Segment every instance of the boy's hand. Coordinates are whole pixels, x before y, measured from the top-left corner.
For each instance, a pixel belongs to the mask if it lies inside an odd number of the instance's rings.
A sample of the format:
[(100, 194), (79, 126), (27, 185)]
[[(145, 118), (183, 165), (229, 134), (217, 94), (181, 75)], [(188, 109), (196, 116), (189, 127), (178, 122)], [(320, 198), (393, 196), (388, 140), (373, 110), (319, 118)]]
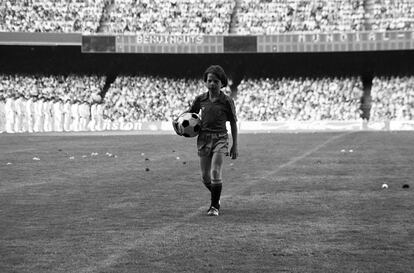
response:
[(233, 145), (230, 150), (230, 155), (231, 159), (236, 159), (238, 156), (238, 150), (236, 145)]

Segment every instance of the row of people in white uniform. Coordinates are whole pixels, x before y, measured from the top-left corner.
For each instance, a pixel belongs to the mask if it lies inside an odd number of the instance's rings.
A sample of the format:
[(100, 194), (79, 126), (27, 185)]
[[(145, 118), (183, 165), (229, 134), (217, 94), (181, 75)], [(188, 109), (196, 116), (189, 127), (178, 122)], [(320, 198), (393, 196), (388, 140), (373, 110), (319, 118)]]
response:
[(104, 108), (103, 104), (95, 103), (82, 102), (74, 100), (51, 99), (19, 96), (9, 97), (0, 96), (0, 132), (14, 133), (29, 132), (56, 132), (99, 131), (104, 130), (104, 117), (103, 119)]

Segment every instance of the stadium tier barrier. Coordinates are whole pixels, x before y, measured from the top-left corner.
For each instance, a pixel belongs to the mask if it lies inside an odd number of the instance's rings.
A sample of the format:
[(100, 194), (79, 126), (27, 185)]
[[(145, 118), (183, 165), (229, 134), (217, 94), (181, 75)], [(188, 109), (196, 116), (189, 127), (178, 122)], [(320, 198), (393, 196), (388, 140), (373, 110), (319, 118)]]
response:
[[(290, 131), (371, 131), (387, 131), (414, 130), (414, 121), (400, 121), (396, 120), (386, 121), (375, 121), (369, 122), (365, 120), (337, 121), (332, 120), (316, 121), (273, 121), (269, 122), (257, 121), (239, 121), (238, 124), (239, 131), (243, 133), (267, 132)], [(155, 133), (160, 132), (174, 132), (170, 121), (161, 121), (159, 122), (140, 122), (119, 124), (112, 127), (112, 130), (129, 131), (150, 131)], [(229, 124), (227, 122), (227, 129), (230, 133), (231, 131)]]
[(297, 32), (267, 35), (211, 35), (189, 34), (121, 34), (101, 33), (93, 34), (71, 33), (5, 32), (0, 30), (0, 45), (55, 46), (59, 45), (81, 47), (82, 53), (158, 53), (179, 54), (186, 53), (190, 54), (211, 53), (238, 53), (247, 52), (251, 53), (320, 52), (373, 51), (380, 50), (414, 50), (414, 32), (409, 30), (396, 30), (382, 31), (376, 30), (352, 32), (347, 31), (324, 33), (305, 33)]
[(386, 123), (387, 126), (388, 124), (389, 128), (385, 128), (391, 131), (410, 131), (414, 130), (414, 121), (391, 121)]
[[(404, 120), (369, 121), (363, 120), (341, 121), (328, 120), (320, 121), (273, 121), (269, 122), (261, 121), (238, 121), (239, 133), (264, 133), (298, 131), (324, 132), (331, 131), (414, 131), (414, 121)], [(163, 133), (174, 133), (172, 126), (170, 121), (138, 122), (116, 122), (103, 119), (101, 128), (97, 129), (92, 129), (89, 125), (86, 130), (79, 129), (75, 132), (84, 132), (97, 131), (101, 132), (126, 131), (139, 133), (142, 132), (149, 132), (154, 134)], [(0, 128), (0, 133), (7, 133), (4, 129)], [(227, 122), (227, 130), (231, 132), (229, 124)], [(68, 132), (72, 132), (73, 130), (67, 131), (57, 131), (61, 133)], [(53, 130), (47, 131), (40, 132), (58, 132)], [(19, 133), (27, 133), (27, 131), (23, 131)]]
[(320, 130), (324, 131), (333, 130), (345, 130), (343, 131), (352, 130), (362, 130), (362, 120), (344, 121), (298, 121), (292, 120), (294, 121), (267, 122), (245, 121), (239, 122), (239, 130), (248, 132), (271, 131), (310, 130)]
[[(239, 131), (243, 133), (266, 132), (291, 131), (371, 131), (399, 131), (414, 130), (414, 121), (401, 121), (397, 120), (375, 121), (360, 120), (344, 121), (325, 120), (323, 121), (274, 121), (270, 122), (256, 121), (239, 121), (238, 124)], [(136, 127), (140, 130), (153, 131), (172, 131), (171, 122), (145, 122)], [(230, 133), (230, 127), (228, 122), (227, 125), (227, 129)]]
[[(414, 130), (414, 121), (401, 121), (397, 120), (369, 122), (365, 120), (339, 121), (327, 120), (322, 121), (274, 121), (270, 122), (254, 121), (239, 121), (238, 124), (239, 131), (243, 133), (266, 132), (291, 131), (366, 131), (397, 131)], [(121, 126), (119, 130), (129, 130), (161, 132), (173, 131), (171, 126), (171, 122), (139, 122), (125, 126)], [(227, 131), (231, 131), (229, 124), (227, 122)]]
[[(297, 121), (264, 122), (258, 121), (242, 121), (238, 122), (238, 127), (241, 132), (256, 132), (279, 131), (313, 130), (319, 130), (323, 131), (334, 130), (346, 131), (362, 130), (364, 127), (362, 120), (356, 120), (352, 121)], [(159, 122), (145, 122), (125, 123), (114, 127), (112, 127), (122, 131), (134, 130), (141, 131), (169, 131), (174, 132), (170, 121), (161, 121)], [(231, 131), (229, 124), (227, 122), (227, 131)]]

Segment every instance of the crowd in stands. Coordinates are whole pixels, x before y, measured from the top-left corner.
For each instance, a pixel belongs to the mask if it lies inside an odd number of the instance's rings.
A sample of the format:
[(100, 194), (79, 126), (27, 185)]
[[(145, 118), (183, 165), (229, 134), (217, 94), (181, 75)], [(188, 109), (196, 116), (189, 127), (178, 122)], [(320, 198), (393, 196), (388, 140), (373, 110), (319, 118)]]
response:
[(135, 77), (131, 76), (119, 76), (111, 85), (105, 96), (105, 110), (108, 116), (115, 120), (121, 120), (125, 122), (140, 121), (165, 121), (177, 116), (190, 106), (191, 100), (205, 88), (202, 81), (198, 80), (184, 79), (174, 79), (162, 77), (140, 76)]
[(209, 0), (198, 1), (188, 0), (171, 0), (167, 1), (159, 0), (154, 1), (116, 0), (111, 9), (107, 9), (104, 14), (105, 28), (105, 32), (116, 33), (135, 33), (158, 34), (224, 34), (229, 33), (229, 29), (232, 12), (235, 4), (235, 0), (225, 0), (221, 1)]
[(411, 0), (371, 0), (373, 3), (368, 7), (367, 16), (367, 20), (369, 25), (371, 29), (376, 30), (414, 30), (414, 2)]
[(5, 96), (16, 94), (25, 97), (35, 97), (48, 100), (59, 98), (63, 100), (91, 101), (93, 95), (99, 93), (102, 87), (105, 83), (105, 78), (101, 76), (91, 75), (34, 75), (12, 74), (0, 74), (0, 93), (7, 95)]
[(57, 32), (70, 33), (74, 32), (91, 33), (97, 32), (103, 11), (107, 3), (106, 0), (16, 0), (4, 0), (0, 12), (0, 31), (19, 32)]
[(221, 1), (209, 0), (139, 0), (9, 0), (0, 2), (0, 31), (23, 32), (73, 32), (92, 33), (99, 32), (122, 33), (171, 34), (270, 34), (294, 32), (319, 32), (377, 30), (412, 30), (414, 26), (414, 4), (412, 0), (225, 0)]
[[(207, 91), (204, 82), (200, 79), (179, 79), (149, 76), (118, 76), (110, 86), (103, 99), (99, 95), (105, 83), (104, 77), (92, 76), (52, 76), (0, 75), (0, 132), (27, 132), (125, 130), (138, 130), (143, 123), (148, 122), (170, 121), (188, 108), (195, 96)], [(346, 77), (340, 78), (324, 77), (322, 78), (276, 78), (244, 79), (239, 85), (235, 100), (236, 110), (239, 121), (353, 121), (362, 120), (361, 99), (363, 95), (363, 87), (360, 77)], [(373, 79), (371, 93), (370, 121), (403, 120), (414, 120), (414, 76), (408, 77), (377, 77)], [(223, 90), (226, 94), (231, 94), (228, 87)]]
[(360, 101), (363, 94), (362, 81), (358, 78), (350, 77), (348, 78), (305, 78), (255, 79), (243, 80), (238, 87), (238, 95), (235, 102), (239, 119), (243, 120), (262, 121), (286, 121), (293, 120), (308, 121), (331, 120), (357, 120), (361, 119), (361, 105)]
[(406, 77), (376, 77), (373, 79), (373, 83), (371, 91), (371, 95), (372, 99), (371, 104), (370, 120), (376, 121), (391, 120), (414, 120), (414, 76)]
[(240, 0), (240, 6), (236, 13), (235, 21), (236, 25), (236, 33), (241, 34), (268, 34), (292, 32), (320, 32), (343, 31), (358, 31), (364, 29), (364, 0), (324, 0), (310, 1), (288, 0), (264, 0), (258, 1), (244, 0)]
[[(235, 102), (239, 120), (262, 121), (309, 120), (359, 120), (361, 115), (360, 102), (363, 93), (361, 81), (357, 78), (285, 79), (251, 79), (242, 81), (238, 87), (237, 98)], [(149, 121), (167, 121), (177, 116), (190, 105), (195, 96), (205, 91), (204, 83), (200, 80), (176, 79), (157, 77), (132, 77), (125, 76), (117, 78), (105, 96), (105, 107), (106, 115), (120, 122)], [(231, 90), (227, 88), (224, 92), (229, 94)]]

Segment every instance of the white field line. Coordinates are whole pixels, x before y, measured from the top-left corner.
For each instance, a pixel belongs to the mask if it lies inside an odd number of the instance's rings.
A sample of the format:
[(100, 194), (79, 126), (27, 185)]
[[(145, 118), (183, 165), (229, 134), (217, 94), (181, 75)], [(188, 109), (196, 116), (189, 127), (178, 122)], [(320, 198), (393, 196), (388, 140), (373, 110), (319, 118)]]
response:
[(18, 149), (6, 151), (2, 151), (2, 153), (7, 154), (12, 154), (21, 152), (25, 152), (32, 151), (36, 150), (36, 148), (25, 148), (21, 149)]
[[(305, 158), (332, 142), (347, 135), (354, 133), (352, 132), (346, 132), (339, 135), (334, 136), (328, 139), (322, 143), (316, 146), (312, 149), (298, 156), (294, 157), (290, 160), (289, 161), (278, 166), (273, 170), (271, 171), (264, 171), (264, 174), (261, 176), (252, 178), (253, 183), (248, 181), (243, 184), (245, 186), (241, 188), (241, 190), (245, 190), (251, 184), (255, 184), (259, 180), (272, 180), (278, 172), (285, 168), (290, 166)], [(231, 195), (230, 195), (226, 195), (221, 197), (226, 198), (231, 197)]]
[[(77, 272), (83, 273), (100, 272), (104, 269), (116, 264), (117, 260), (126, 255), (127, 255), (130, 250), (137, 249), (142, 243), (142, 237), (135, 240), (127, 243), (126, 243), (124, 249), (113, 254), (109, 256), (104, 260), (102, 260), (99, 264), (87, 267), (82, 269)], [(290, 166), (303, 159), (332, 142), (338, 139), (353, 133), (354, 132), (347, 132), (334, 136), (304, 153), (300, 155), (293, 158), (287, 162), (279, 166), (274, 170), (267, 173), (263, 176), (257, 178), (260, 179), (268, 179), (284, 168)], [(182, 223), (198, 215), (205, 210), (205, 207), (200, 207), (192, 212), (181, 217), (179, 221), (163, 227), (152, 229), (150, 233), (143, 234), (147, 241), (155, 236), (153, 235), (159, 236), (159, 234), (166, 234), (171, 233), (172, 230), (176, 230)], [(243, 184), (242, 190), (252, 185), (250, 184)], [(228, 198), (233, 195), (227, 195), (222, 198)], [(256, 179), (253, 180), (257, 181)]]
[(290, 166), (303, 159), (307, 157), (311, 154), (317, 151), (335, 140), (343, 137), (352, 133), (354, 132), (347, 132), (342, 134), (334, 136), (330, 138), (324, 142), (314, 147), (313, 149), (309, 150), (303, 154), (293, 158), (287, 162), (278, 166), (275, 170), (269, 172), (265, 175), (260, 178), (262, 179), (268, 179), (268, 178), (273, 176), (282, 169), (286, 167)]
[(16, 190), (17, 189), (24, 187), (35, 186), (39, 186), (41, 185), (53, 183), (54, 182), (48, 181), (42, 181), (40, 182), (27, 182), (15, 183), (10, 185), (2, 186), (0, 189), (0, 193), (4, 193)]

